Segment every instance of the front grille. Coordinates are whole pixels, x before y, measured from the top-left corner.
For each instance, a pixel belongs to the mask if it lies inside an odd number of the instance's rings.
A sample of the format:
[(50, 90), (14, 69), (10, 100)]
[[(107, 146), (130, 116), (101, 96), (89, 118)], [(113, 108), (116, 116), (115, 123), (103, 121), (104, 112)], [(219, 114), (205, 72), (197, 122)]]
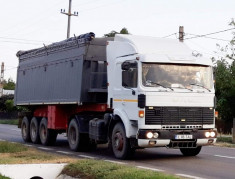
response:
[(198, 125), (209, 124), (213, 124), (214, 120), (214, 111), (212, 108), (192, 107), (145, 107), (145, 124), (148, 125)]

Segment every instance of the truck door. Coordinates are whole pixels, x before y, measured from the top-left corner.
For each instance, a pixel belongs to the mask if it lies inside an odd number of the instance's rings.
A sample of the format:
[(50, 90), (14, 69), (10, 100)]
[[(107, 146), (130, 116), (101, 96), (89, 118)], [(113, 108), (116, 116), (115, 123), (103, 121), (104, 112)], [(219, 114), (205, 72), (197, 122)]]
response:
[(122, 106), (123, 110), (127, 115), (129, 119), (133, 120), (138, 118), (138, 105), (137, 96), (138, 96), (137, 92), (138, 74), (138, 64), (136, 60), (130, 60), (123, 62), (121, 65), (122, 86), (121, 89), (122, 87)]

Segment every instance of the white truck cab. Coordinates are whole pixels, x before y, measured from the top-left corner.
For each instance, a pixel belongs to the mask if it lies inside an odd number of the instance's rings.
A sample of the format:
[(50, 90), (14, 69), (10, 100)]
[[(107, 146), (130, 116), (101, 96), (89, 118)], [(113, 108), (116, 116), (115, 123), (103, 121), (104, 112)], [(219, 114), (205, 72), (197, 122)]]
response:
[[(128, 35), (116, 35), (113, 41), (109, 41), (107, 47), (107, 58), (108, 66), (107, 70), (108, 84), (108, 104), (113, 110), (113, 115), (118, 117), (122, 121), (125, 133), (127, 139), (135, 139), (137, 146), (141, 148), (152, 147), (158, 147), (179, 148), (184, 155), (196, 155), (201, 151), (201, 146), (216, 143), (216, 135), (214, 115), (215, 91), (213, 84), (213, 72), (211, 60), (203, 57), (202, 55), (191, 50), (182, 42), (170, 39)], [(117, 147), (124, 142), (117, 134), (115, 140)]]

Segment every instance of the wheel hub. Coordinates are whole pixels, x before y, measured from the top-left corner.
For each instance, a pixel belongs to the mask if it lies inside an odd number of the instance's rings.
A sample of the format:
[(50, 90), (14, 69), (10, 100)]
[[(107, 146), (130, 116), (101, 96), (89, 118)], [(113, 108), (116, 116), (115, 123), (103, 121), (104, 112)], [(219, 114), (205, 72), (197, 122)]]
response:
[(43, 125), (41, 129), (41, 136), (44, 140), (45, 139), (47, 135), (47, 131), (44, 125)]
[(24, 136), (28, 135), (27, 134), (26, 129), (27, 131), (26, 126), (25, 122), (22, 126), (23, 137)]
[(71, 128), (70, 132), (70, 136), (71, 140), (70, 140), (73, 145), (76, 143), (76, 130), (73, 128)]
[(115, 148), (120, 151), (122, 151), (123, 147), (123, 141), (124, 141), (122, 136), (120, 132), (117, 132), (115, 135), (114, 139), (115, 143)]

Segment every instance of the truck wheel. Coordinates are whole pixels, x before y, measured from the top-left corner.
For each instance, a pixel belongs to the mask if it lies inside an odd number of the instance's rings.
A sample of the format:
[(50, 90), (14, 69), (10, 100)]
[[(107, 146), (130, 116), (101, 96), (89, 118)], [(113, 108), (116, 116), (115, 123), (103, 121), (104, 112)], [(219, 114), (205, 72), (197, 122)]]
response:
[(30, 124), (30, 135), (32, 142), (36, 144), (40, 142), (39, 129), (39, 123), (36, 117), (33, 117)]
[(131, 148), (129, 140), (126, 136), (124, 127), (122, 123), (117, 123), (114, 127), (113, 132), (112, 130), (112, 135), (111, 140), (112, 150), (116, 158), (121, 159), (125, 159), (129, 158), (134, 155), (135, 150)]
[(201, 148), (203, 147), (199, 146), (195, 148), (180, 148), (181, 153), (185, 156), (195, 156), (199, 154), (201, 150)]
[(57, 132), (53, 130), (48, 129), (47, 126), (48, 123), (46, 118), (43, 118), (40, 123), (39, 131), (40, 139), (40, 140), (42, 144), (47, 146), (48, 145), (52, 145), (56, 142)]
[(25, 116), (22, 121), (21, 126), (21, 131), (22, 137), (25, 142), (31, 142), (30, 133), (30, 128), (29, 119)]
[(68, 139), (69, 145), (71, 150), (76, 151), (80, 150), (78, 149), (81, 148), (81, 137), (79, 132), (79, 128), (76, 120), (74, 119), (73, 118), (69, 124), (68, 135)]

